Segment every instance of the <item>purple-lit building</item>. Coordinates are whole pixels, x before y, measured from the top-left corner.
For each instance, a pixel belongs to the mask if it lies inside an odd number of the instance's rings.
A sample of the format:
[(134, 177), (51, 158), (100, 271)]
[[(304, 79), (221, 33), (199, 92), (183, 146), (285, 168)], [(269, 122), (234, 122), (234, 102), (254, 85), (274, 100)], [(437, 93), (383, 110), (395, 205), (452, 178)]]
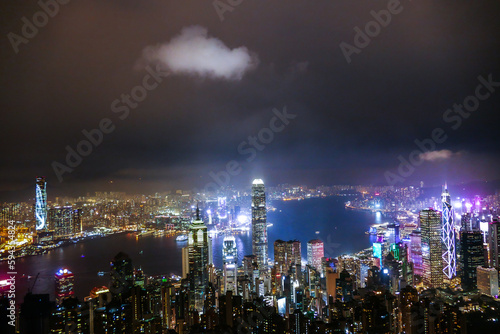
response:
[(421, 275), (423, 274), (422, 255), (421, 234), (420, 230), (414, 230), (410, 235), (409, 257), (409, 261), (413, 262), (413, 270), (415, 275), (423, 276)]
[(72, 272), (66, 268), (63, 268), (56, 272), (55, 275), (56, 286), (55, 287), (55, 295), (57, 304), (61, 304), (63, 300), (74, 296), (73, 285), (74, 280), (74, 276)]

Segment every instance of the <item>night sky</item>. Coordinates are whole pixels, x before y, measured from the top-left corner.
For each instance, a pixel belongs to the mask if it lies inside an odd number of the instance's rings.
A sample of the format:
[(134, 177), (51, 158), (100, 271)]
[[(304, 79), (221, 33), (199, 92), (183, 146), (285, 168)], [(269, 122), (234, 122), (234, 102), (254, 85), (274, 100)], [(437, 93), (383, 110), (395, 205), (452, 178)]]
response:
[[(272, 186), (281, 183), (330, 184), (416, 184), (422, 180), (428, 185), (498, 179), (500, 174), (499, 118), (500, 110), (500, 1), (419, 1), (287, 0), (279, 1), (239, 0), (205, 1), (141, 0), (73, 1), (48, 8), (53, 17), (38, 13), (43, 9), (34, 1), (4, 1), (1, 5), (1, 135), (0, 193), (11, 194), (33, 189), (36, 175), (46, 175), (50, 191), (48, 196), (102, 191), (151, 192), (180, 188), (202, 188), (214, 179), (209, 174), (232, 169), (228, 184), (248, 185), (255, 176)], [(101, 127), (105, 129), (99, 146), (80, 147), (87, 155), (70, 167), (66, 161), (67, 148), (74, 149), (86, 138), (82, 131)], [(415, 140), (430, 140), (434, 131), (440, 139), (420, 155)], [(409, 171), (398, 172), (399, 158), (410, 159), (419, 162)], [(452, 106), (466, 103), (471, 111), (454, 112)], [(41, 27), (30, 29), (34, 19)], [(252, 149), (250, 135), (258, 140)]]

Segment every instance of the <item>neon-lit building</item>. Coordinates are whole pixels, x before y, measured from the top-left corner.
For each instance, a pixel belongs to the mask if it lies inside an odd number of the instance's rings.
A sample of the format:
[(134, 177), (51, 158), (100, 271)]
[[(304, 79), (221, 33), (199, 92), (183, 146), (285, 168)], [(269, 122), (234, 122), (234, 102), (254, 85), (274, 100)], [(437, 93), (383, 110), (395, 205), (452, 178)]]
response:
[(443, 263), (443, 272), (448, 279), (451, 279), (456, 276), (456, 244), (455, 246), (456, 235), (454, 225), (454, 210), (451, 202), (451, 198), (446, 185), (445, 186), (441, 197), (442, 201), (442, 240), (444, 247), (444, 251), (442, 255)]
[(439, 287), (443, 287), (444, 283), (442, 238), (441, 237), (442, 227), (441, 229), (442, 213), (431, 208), (427, 210), (421, 210), (419, 216), (421, 233), (422, 249), (422, 256), (423, 282), (426, 286), (435, 288)]
[(256, 261), (259, 269), (262, 272), (267, 271), (268, 250), (267, 229), (267, 215), (266, 206), (265, 187), (263, 181), (260, 179), (255, 179), (252, 184), (252, 201), (251, 205), (252, 217), (252, 249), (253, 253), (256, 257)]
[(413, 264), (413, 270), (415, 275), (422, 276), (423, 272), (422, 255), (422, 236), (420, 230), (414, 230), (410, 235), (409, 255), (409, 259)]
[(35, 212), (36, 230), (39, 231), (47, 230), (47, 203), (46, 182), (45, 177), (36, 177), (36, 195)]
[(63, 268), (55, 273), (55, 279), (56, 283), (55, 288), (55, 295), (57, 304), (61, 304), (64, 299), (73, 297), (74, 295), (73, 287), (74, 283), (74, 276), (72, 272), (66, 268)]
[(313, 239), (315, 240), (310, 240), (307, 244), (307, 260), (309, 265), (315, 268), (318, 272), (322, 273), (322, 259), (324, 256), (324, 245), (322, 241), (318, 239)]

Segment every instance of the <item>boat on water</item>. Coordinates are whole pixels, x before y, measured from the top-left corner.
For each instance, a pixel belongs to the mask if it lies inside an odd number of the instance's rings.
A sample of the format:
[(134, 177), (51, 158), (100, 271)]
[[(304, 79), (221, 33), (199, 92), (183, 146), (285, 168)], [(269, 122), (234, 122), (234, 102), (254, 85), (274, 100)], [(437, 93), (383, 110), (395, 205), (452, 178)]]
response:
[(98, 272), (98, 276), (102, 276), (101, 277), (105, 275), (107, 273), (103, 271), (99, 271), (101, 272)]
[(179, 235), (176, 237), (176, 241), (186, 241), (188, 240), (188, 236), (186, 234), (183, 234)]

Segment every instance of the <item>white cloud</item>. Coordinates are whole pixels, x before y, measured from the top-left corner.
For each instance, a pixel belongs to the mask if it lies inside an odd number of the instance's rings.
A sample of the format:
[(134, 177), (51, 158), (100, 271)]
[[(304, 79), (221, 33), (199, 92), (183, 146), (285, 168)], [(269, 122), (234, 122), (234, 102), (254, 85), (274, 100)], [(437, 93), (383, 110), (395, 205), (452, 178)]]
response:
[(237, 48), (231, 49), (227, 46), (219, 39), (209, 36), (206, 28), (199, 26), (191, 26), (183, 28), (180, 34), (171, 39), (168, 43), (155, 46), (148, 46), (143, 51), (143, 60), (152, 63), (159, 63), (167, 68), (174, 74), (185, 74), (216, 79), (233, 80), (241, 80), (244, 75), (249, 71), (257, 67), (259, 61), (257, 55), (243, 46)]
[(443, 149), (445, 150), (430, 151), (423, 153), (419, 154), (419, 158), (425, 161), (430, 161), (445, 160), (460, 154), (459, 152), (455, 153), (449, 150)]

